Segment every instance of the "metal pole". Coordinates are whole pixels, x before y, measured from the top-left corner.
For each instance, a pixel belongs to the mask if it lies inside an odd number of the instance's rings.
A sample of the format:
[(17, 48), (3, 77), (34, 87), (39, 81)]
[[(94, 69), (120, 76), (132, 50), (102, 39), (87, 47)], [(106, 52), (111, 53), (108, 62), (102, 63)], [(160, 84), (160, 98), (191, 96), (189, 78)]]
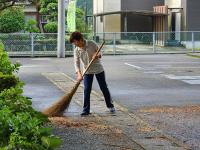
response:
[(31, 35), (31, 57), (34, 57), (34, 37), (32, 32)]
[(116, 33), (113, 33), (113, 45), (114, 55), (116, 55)]
[(57, 37), (58, 35), (57, 40), (58, 40), (57, 43), (57, 57), (60, 58), (64, 58), (65, 56), (65, 0), (58, 0), (58, 32)]
[(192, 32), (192, 52), (194, 53), (195, 52), (194, 45), (194, 32)]
[(153, 32), (153, 42), (152, 40), (153, 44), (153, 53), (155, 53), (156, 52), (155, 47), (155, 32)]

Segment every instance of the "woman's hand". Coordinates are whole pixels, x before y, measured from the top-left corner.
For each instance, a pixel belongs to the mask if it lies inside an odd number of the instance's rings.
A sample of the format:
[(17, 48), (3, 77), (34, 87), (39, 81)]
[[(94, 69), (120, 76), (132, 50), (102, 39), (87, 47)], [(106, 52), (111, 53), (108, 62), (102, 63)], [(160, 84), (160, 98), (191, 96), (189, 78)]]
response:
[(81, 71), (78, 71), (77, 74), (77, 79), (78, 81), (82, 81), (83, 79)]
[(95, 53), (92, 58), (93, 59), (95, 60), (101, 58), (101, 54), (96, 55)]

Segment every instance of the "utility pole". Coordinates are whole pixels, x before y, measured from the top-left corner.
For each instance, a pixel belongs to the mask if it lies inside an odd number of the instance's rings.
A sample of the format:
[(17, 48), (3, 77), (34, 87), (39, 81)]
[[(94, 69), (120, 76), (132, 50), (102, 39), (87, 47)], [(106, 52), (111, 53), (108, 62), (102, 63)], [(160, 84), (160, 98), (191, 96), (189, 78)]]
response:
[[(57, 57), (60, 58), (64, 58), (65, 56), (65, 0), (58, 0), (58, 32), (57, 37), (58, 35), (57, 40)], [(68, 0), (67, 3), (68, 5)]]

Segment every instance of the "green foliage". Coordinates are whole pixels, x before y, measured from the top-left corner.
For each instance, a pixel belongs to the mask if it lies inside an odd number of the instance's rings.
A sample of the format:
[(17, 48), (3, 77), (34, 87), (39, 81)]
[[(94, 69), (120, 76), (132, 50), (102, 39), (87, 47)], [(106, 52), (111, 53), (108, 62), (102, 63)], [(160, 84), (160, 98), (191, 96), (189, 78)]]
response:
[(17, 32), (23, 29), (24, 29), (24, 14), (22, 8), (16, 7), (12, 7), (7, 9), (6, 9), (1, 12), (0, 15), (0, 32), (4, 33), (8, 33)]
[(55, 22), (51, 22), (47, 23), (44, 27), (45, 31), (49, 33), (57, 33), (57, 23)]
[(44, 8), (50, 3), (57, 3), (58, 0), (40, 0), (40, 5), (43, 9)]
[(50, 22), (54, 22), (57, 21), (58, 11), (58, 6), (57, 8), (58, 3), (57, 5), (57, 0), (40, 0), (40, 8), (39, 12), (44, 15), (47, 15), (47, 20), (52, 21)]
[(0, 73), (0, 92), (5, 89), (8, 89), (17, 85), (18, 81), (18, 79), (15, 79), (17, 78), (13, 75), (4, 75)]
[(57, 148), (60, 144), (61, 146), (61, 141), (57, 138), (55, 137), (42, 137), (42, 139), (41, 139), (44, 144), (47, 148)]
[(4, 50), (4, 46), (2, 42), (0, 40), (0, 53)]
[(9, 89), (5, 89), (4, 91), (0, 93), (0, 129), (1, 127), (0, 134), (0, 146), (1, 148), (6, 147), (9, 149), (13, 149), (42, 150), (49, 150), (54, 149), (54, 148), (59, 146), (61, 142), (59, 138), (52, 136), (51, 131), (52, 133), (51, 128), (49, 128), (45, 127), (45, 124), (48, 120), (48, 118), (40, 113), (35, 111), (32, 107), (31, 105), (31, 101), (26, 98), (27, 97), (22, 96), (23, 91), (22, 88), (22, 84), (18, 84), (18, 85)]
[(86, 13), (87, 11), (87, 15), (92, 15), (93, 11), (92, 6), (93, 8), (93, 0), (77, 0), (77, 7), (83, 9), (81, 10), (85, 10)]
[(46, 8), (41, 8), (39, 11), (40, 14), (44, 15), (48, 14), (48, 9)]
[[(0, 110), (1, 115), (0, 116), (0, 120), (1, 124), (0, 126), (2, 130), (0, 130), (0, 146), (1, 148), (12, 149), (17, 149), (38, 150), (51, 150), (57, 147), (61, 144), (61, 142), (58, 138), (51, 135), (51, 128), (44, 127), (44, 123), (40, 118), (32, 116), (28, 113), (26, 112), (22, 113), (18, 113), (17, 115), (13, 114), (11, 110), (8, 108), (4, 108)], [(48, 139), (48, 142), (44, 140), (44, 139)]]
[(2, 51), (1, 53), (0, 51), (0, 72), (3, 74), (7, 74), (11, 75), (13, 72), (17, 72), (19, 70), (20, 64), (18, 63), (12, 64), (8, 57), (8, 54), (6, 52)]
[(84, 14), (83, 10), (82, 10), (79, 8), (77, 8), (76, 11), (76, 30), (80, 32), (85, 32), (85, 25), (84, 18)]
[[(1, 11), (9, 7), (10, 7), (14, 6), (17, 1), (15, 0), (0, 0), (0, 5), (1, 3), (0, 7), (0, 11)], [(34, 3), (38, 1), (36, 0), (28, 0), (29, 1), (27, 2)], [(26, 3), (27, 1), (27, 0), (20, 0), (21, 3)]]
[[(6, 53), (2, 50), (0, 53), (0, 86), (4, 86), (0, 92), (0, 149), (3, 150), (14, 150), (14, 149), (18, 150), (22, 149), (31, 150), (50, 150), (54, 149), (60, 145), (61, 141), (59, 138), (55, 137), (50, 133), (52, 133), (51, 128), (45, 127), (47, 121), (48, 123), (48, 118), (39, 112), (35, 111), (32, 107), (32, 102), (28, 98), (23, 96), (23, 83), (21, 82), (13, 75), (14, 71), (18, 70), (19, 65), (14, 65), (10, 62), (8, 57)], [(11, 86), (10, 88), (4, 87), (6, 86)], [(11, 85), (15, 82), (16, 85)]]
[(22, 112), (29, 112), (33, 111), (31, 104), (32, 104), (31, 101), (29, 101), (26, 97), (22, 96), (23, 91), (21, 87), (21, 86), (20, 82), (17, 86), (13, 87), (12, 87), (9, 89), (4, 89), (0, 94), (0, 109), (2, 109), (6, 107), (9, 107), (12, 111), (13, 113)]
[(47, 6), (47, 8), (50, 12), (55, 11), (59, 8), (58, 7), (57, 5), (59, 4), (55, 3), (49, 3)]
[(37, 21), (33, 19), (29, 19), (25, 25), (25, 31), (27, 31), (31, 33), (38, 33), (40, 31), (38, 27), (35, 25), (37, 25)]
[[(93, 19), (91, 17), (87, 17), (87, 23), (86, 25), (85, 18), (86, 20), (85, 16), (92, 16), (93, 12), (93, 8), (92, 10), (93, 4), (93, 0), (77, 0), (77, 8), (81, 9), (81, 10), (84, 14), (85, 15), (80, 17), (81, 18), (83, 17), (83, 24), (81, 24), (85, 26), (84, 28), (83, 26), (81, 27), (85, 29), (84, 30), (83, 32), (86, 33), (90, 33), (92, 32), (93, 24)], [(76, 20), (82, 21), (81, 20), (77, 18), (80, 18), (76, 16)], [(79, 24), (78, 26), (79, 26), (78, 29), (79, 30), (80, 28)]]

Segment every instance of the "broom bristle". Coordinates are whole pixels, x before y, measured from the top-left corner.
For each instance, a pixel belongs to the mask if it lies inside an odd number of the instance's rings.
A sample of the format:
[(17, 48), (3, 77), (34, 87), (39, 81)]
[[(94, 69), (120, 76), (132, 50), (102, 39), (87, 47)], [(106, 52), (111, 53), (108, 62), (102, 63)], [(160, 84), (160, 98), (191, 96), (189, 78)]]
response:
[(72, 98), (78, 87), (80, 83), (80, 80), (79, 83), (78, 81), (69, 93), (65, 93), (62, 97), (51, 106), (43, 111), (42, 113), (45, 115), (50, 116), (48, 117), (58, 116), (62, 115), (65, 110), (66, 109), (68, 108)]

